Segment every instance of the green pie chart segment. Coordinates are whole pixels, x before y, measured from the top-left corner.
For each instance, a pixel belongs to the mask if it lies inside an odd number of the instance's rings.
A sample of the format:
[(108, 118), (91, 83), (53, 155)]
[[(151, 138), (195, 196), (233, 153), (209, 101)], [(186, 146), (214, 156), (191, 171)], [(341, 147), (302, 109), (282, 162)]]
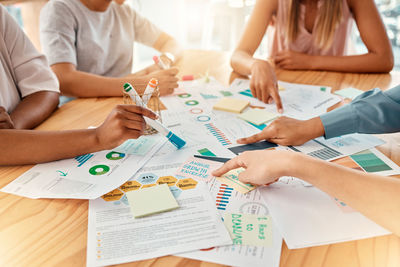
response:
[(94, 166), (89, 169), (89, 173), (93, 175), (102, 175), (106, 173), (110, 170), (110, 167), (106, 165), (96, 165)]
[(111, 152), (109, 152), (106, 156), (107, 159), (112, 160), (117, 160), (121, 159), (125, 157), (125, 154), (123, 153), (121, 153), (113, 151)]

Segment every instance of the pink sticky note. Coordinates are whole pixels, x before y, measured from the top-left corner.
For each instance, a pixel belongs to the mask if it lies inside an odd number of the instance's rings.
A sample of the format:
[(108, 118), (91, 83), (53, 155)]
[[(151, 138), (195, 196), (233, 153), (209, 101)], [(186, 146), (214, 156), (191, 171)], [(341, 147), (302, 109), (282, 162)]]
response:
[(192, 157), (190, 157), (178, 170), (175, 175), (184, 176), (182, 177), (192, 178), (200, 181), (204, 181), (206, 182), (213, 178), (211, 174), (212, 171), (218, 168), (222, 165), (222, 163), (203, 159)]
[(194, 80), (194, 75), (183, 75), (182, 78), (183, 81), (189, 81)]

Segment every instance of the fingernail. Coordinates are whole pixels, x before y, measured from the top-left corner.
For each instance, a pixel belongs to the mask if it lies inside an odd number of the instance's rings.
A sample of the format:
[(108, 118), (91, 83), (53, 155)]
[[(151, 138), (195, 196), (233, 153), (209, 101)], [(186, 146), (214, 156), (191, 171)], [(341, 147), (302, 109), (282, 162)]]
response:
[(283, 113), (283, 109), (281, 108), (277, 111), (282, 114)]

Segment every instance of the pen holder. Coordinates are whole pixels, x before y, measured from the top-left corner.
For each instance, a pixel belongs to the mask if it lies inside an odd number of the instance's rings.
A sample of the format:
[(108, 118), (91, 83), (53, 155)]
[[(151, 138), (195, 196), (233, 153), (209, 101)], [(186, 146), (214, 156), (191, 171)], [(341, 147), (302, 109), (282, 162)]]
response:
[[(153, 92), (147, 104), (147, 108), (151, 110), (156, 114), (158, 115), (158, 121), (162, 122), (161, 116), (160, 105), (160, 100), (159, 95), (160, 97), (158, 86)], [(129, 104), (138, 105), (124, 90), (123, 92), (123, 103), (125, 104)], [(144, 135), (151, 135), (157, 133), (157, 130), (156, 130), (149, 125), (147, 125), (145, 131), (144, 130)], [(139, 94), (142, 99), (144, 95), (144, 94)], [(145, 95), (149, 96), (151, 94), (146, 94)]]

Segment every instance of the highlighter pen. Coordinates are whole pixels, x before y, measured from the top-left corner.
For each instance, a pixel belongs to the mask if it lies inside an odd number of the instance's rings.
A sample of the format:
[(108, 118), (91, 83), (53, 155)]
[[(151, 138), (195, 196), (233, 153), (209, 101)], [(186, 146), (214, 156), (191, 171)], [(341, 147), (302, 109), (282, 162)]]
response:
[(155, 89), (158, 85), (158, 80), (154, 78), (152, 78), (149, 82), (143, 94), (142, 99), (146, 106), (151, 97)]
[(161, 69), (166, 70), (164, 69), (168, 69), (168, 68), (162, 60), (157, 56), (153, 56), (153, 60), (156, 65), (158, 65)]
[[(182, 139), (176, 135), (166, 127), (158, 121), (150, 119), (151, 118), (144, 117), (145, 120), (147, 124), (148, 124), (159, 132), (159, 133), (165, 135), (169, 142), (170, 142), (179, 149), (185, 146), (186, 142)], [(138, 106), (145, 107), (147, 107), (146, 106), (131, 84), (125, 82), (124, 87), (124, 91), (129, 94), (129, 95), (132, 99), (132, 100), (136, 102)]]

